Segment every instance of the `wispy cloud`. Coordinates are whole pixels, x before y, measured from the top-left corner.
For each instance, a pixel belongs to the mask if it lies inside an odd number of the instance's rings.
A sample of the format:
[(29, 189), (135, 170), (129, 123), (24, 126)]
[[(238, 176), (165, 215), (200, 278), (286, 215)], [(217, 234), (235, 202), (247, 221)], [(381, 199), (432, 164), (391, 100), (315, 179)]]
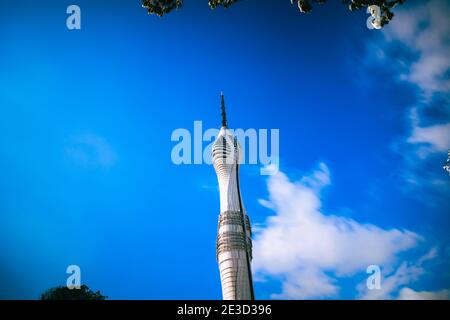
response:
[[(398, 83), (414, 87), (418, 98), (409, 106), (409, 117), (406, 117), (409, 130), (400, 140), (395, 143), (395, 150), (405, 159), (401, 176), (413, 187), (421, 186), (432, 187), (436, 186), (435, 181), (442, 181), (442, 170), (428, 170), (433, 167), (441, 168), (450, 147), (450, 22), (448, 18), (450, 14), (450, 2), (443, 0), (434, 0), (408, 4), (397, 9), (396, 15), (392, 22), (384, 28), (381, 36), (368, 42), (368, 55), (365, 61), (365, 65), (377, 65), (384, 69), (389, 68)], [(444, 186), (440, 182), (439, 189)]]
[(273, 294), (273, 298), (301, 299), (310, 298), (333, 297), (339, 293), (338, 279), (357, 273), (365, 273), (367, 266), (374, 264), (390, 267), (396, 262), (398, 254), (415, 247), (421, 240), (421, 236), (408, 230), (392, 229), (387, 230), (372, 224), (364, 224), (345, 217), (326, 214), (322, 209), (320, 193), (322, 188), (331, 183), (329, 169), (324, 163), (320, 163), (318, 169), (295, 182), (290, 181), (286, 175), (281, 171), (268, 178), (269, 200), (259, 202), (274, 211), (275, 215), (268, 217), (264, 227), (258, 229), (254, 241), (254, 259), (253, 266), (256, 274), (263, 278), (268, 277), (279, 279), (282, 283), (282, 292)]
[[(400, 8), (396, 13), (395, 19), (383, 31), (388, 45), (395, 45), (399, 42), (411, 51), (417, 56), (399, 76), (403, 80), (411, 82), (419, 87), (423, 98), (427, 99), (437, 92), (446, 92), (450, 90), (450, 80), (448, 76), (448, 72), (450, 67), (450, 38), (449, 34), (450, 28), (450, 23), (448, 18), (450, 11), (450, 6), (447, 0), (434, 0), (432, 1), (423, 1), (418, 5), (407, 8)], [(403, 63), (404, 61), (398, 59), (397, 63)]]
[(450, 123), (448, 118), (440, 119), (439, 123), (429, 126), (422, 126), (420, 122), (426, 122), (423, 115), (425, 110), (433, 107), (431, 102), (435, 95), (445, 96), (446, 103), (444, 107), (449, 111), (448, 96), (450, 89), (450, 22), (448, 18), (450, 14), (450, 5), (448, 1), (435, 0), (424, 2), (414, 7), (404, 10), (399, 10), (393, 23), (384, 32), (386, 41), (385, 46), (404, 45), (404, 50), (409, 50), (411, 55), (418, 57), (409, 61), (390, 59), (391, 63), (403, 65), (399, 75), (400, 79), (416, 85), (419, 90), (421, 98), (413, 108), (412, 127), (412, 132), (407, 141), (414, 144), (428, 144), (430, 152), (439, 152), (446, 151), (450, 146), (449, 129)]
[(399, 300), (450, 300), (450, 290), (446, 289), (441, 290), (437, 291), (416, 291), (410, 288), (405, 287), (401, 290), (398, 297)]
[(425, 127), (414, 127), (411, 135), (407, 141), (413, 144), (420, 144), (421, 146), (418, 150), (419, 157), (424, 158), (430, 153), (435, 152), (446, 152), (450, 147), (450, 122), (445, 124), (441, 124)]
[(427, 261), (435, 259), (437, 255), (437, 248), (432, 248), (427, 254), (421, 257), (415, 262), (404, 262), (393, 272), (389, 275), (383, 278), (381, 288), (376, 290), (368, 290), (365, 281), (359, 285), (360, 294), (360, 298), (373, 300), (378, 299), (394, 299), (402, 294), (399, 289), (407, 285), (409, 285), (417, 281), (426, 272), (424, 265)]

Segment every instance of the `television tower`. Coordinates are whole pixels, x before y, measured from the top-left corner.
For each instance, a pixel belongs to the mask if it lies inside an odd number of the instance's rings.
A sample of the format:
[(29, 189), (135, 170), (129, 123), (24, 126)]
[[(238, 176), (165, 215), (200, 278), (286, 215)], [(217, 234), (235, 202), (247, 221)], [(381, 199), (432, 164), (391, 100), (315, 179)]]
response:
[(222, 288), (223, 300), (254, 300), (254, 293), (251, 269), (252, 251), (251, 231), (250, 222), (243, 205), (240, 192), (239, 175), (239, 166), (242, 159), (241, 148), (237, 140), (227, 126), (224, 97), (222, 92), (221, 99), (222, 125), (216, 140), (213, 144), (212, 149), (212, 159), (218, 180), (220, 195), (220, 211), (218, 228), (217, 247), (217, 260), (219, 265)]

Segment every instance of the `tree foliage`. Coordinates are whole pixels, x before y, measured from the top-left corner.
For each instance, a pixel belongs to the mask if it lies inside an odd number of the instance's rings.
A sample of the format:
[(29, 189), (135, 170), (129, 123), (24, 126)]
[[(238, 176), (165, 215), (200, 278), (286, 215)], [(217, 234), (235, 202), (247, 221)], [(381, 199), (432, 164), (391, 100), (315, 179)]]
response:
[(81, 285), (80, 289), (70, 289), (65, 286), (61, 286), (49, 289), (40, 295), (40, 300), (105, 300), (108, 296), (103, 296), (100, 291), (94, 292), (85, 285)]
[(177, 9), (181, 7), (183, 2), (182, 0), (142, 0), (142, 6), (147, 9), (148, 13), (151, 14), (155, 14), (159, 16), (163, 16), (165, 14), (170, 12), (174, 9)]
[(449, 173), (450, 176), (450, 149), (448, 152), (448, 157), (446, 163), (443, 167), (443, 169)]
[[(392, 19), (394, 15), (391, 10), (398, 4), (402, 4), (407, 0), (342, 0), (343, 4), (348, 6), (349, 10), (351, 11), (363, 9), (375, 5), (380, 8), (380, 22), (381, 26), (385, 25)], [(183, 0), (142, 0), (142, 6), (146, 8), (149, 14), (155, 14), (162, 17), (163, 15), (181, 7), (183, 3)], [(326, 0), (290, 0), (292, 5), (296, 4), (301, 13), (307, 13), (311, 12), (313, 8), (312, 3), (322, 4), (326, 2)], [(227, 8), (239, 0), (208, 0), (208, 4), (212, 10), (219, 6)]]

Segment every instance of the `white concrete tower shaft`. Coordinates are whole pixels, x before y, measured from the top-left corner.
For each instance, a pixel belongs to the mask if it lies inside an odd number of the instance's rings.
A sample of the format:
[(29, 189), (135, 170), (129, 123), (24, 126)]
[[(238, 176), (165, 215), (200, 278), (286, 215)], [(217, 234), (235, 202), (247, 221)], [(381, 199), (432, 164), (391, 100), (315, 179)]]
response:
[(222, 111), (222, 126), (217, 138), (212, 147), (212, 157), (213, 163), (218, 179), (220, 195), (220, 210), (217, 243), (217, 260), (219, 265), (222, 288), (223, 300), (253, 300), (254, 296), (251, 269), (252, 249), (250, 221), (245, 211), (240, 192), (239, 177), (239, 165), (241, 161), (241, 149), (239, 144), (231, 132), (227, 127), (224, 98), (222, 93), (221, 97)]

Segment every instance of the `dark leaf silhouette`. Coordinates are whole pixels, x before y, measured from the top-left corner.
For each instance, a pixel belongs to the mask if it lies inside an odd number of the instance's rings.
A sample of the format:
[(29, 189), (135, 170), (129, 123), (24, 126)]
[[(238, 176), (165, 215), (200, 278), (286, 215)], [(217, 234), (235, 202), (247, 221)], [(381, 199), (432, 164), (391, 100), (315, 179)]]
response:
[[(402, 4), (407, 0), (342, 0), (342, 3), (348, 7), (350, 11), (358, 10), (367, 8), (372, 5), (377, 5), (380, 9), (380, 25), (383, 26), (387, 24), (392, 19), (394, 15), (391, 10), (398, 4)], [(155, 14), (162, 17), (163, 15), (181, 7), (183, 3), (183, 0), (142, 0), (142, 6), (147, 9), (149, 14)], [(304, 13), (308, 13), (312, 11), (313, 7), (312, 3), (323, 4), (328, 0), (290, 0), (292, 5), (296, 4), (300, 12)], [(208, 5), (213, 9), (219, 6), (226, 8), (239, 1), (237, 0), (208, 0)]]
[(94, 292), (85, 285), (81, 285), (80, 289), (70, 289), (65, 286), (61, 286), (49, 289), (40, 295), (40, 300), (105, 300), (108, 296), (103, 296), (100, 291)]

